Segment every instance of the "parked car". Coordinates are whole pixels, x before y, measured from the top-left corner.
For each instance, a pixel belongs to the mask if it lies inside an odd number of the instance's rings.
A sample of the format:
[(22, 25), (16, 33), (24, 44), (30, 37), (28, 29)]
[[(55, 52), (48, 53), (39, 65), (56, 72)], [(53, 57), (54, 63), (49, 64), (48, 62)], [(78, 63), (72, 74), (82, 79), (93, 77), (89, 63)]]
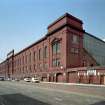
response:
[(4, 81), (5, 80), (4, 77), (0, 77), (0, 81)]
[(12, 78), (7, 78), (4, 80), (8, 81), (12, 81)]
[(25, 79), (24, 77), (24, 81), (29, 82), (31, 82), (31, 78), (30, 77), (26, 77)]
[(16, 79), (12, 79), (12, 81), (21, 81), (19, 79), (15, 78)]
[(21, 80), (16, 78), (15, 81), (19, 81)]
[(38, 78), (36, 78), (32, 77), (31, 81), (35, 83), (39, 83), (40, 82)]

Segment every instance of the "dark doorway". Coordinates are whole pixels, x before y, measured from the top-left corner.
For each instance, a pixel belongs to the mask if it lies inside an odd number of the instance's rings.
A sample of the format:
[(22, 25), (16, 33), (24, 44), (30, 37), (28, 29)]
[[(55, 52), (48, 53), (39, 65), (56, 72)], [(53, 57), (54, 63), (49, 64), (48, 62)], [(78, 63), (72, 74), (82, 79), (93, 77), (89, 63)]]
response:
[(94, 76), (92, 75), (90, 75), (89, 78), (89, 83), (92, 84), (93, 84), (94, 80)]

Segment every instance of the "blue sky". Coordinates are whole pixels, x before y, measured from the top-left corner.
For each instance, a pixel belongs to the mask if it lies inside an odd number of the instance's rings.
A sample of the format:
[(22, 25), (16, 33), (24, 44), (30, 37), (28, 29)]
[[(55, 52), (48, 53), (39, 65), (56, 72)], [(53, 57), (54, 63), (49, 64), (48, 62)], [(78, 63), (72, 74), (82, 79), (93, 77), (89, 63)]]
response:
[(84, 30), (94, 35), (103, 39), (105, 38), (105, 0), (0, 0), (0, 61), (1, 61), (6, 58), (6, 54), (13, 49), (15, 49), (15, 52), (17, 52), (39, 39), (47, 33), (47, 26), (59, 17), (63, 15), (66, 11), (67, 12), (81, 19), (84, 23)]

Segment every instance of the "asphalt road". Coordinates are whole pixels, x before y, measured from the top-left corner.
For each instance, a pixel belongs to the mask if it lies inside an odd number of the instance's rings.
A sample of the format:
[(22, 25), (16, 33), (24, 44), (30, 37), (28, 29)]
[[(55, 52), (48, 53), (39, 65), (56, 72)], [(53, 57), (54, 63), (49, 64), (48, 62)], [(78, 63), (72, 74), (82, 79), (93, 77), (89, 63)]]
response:
[[(0, 105), (105, 105), (105, 97), (103, 95), (105, 94), (104, 92), (105, 88), (101, 88), (93, 87), (92, 88), (94, 91), (91, 91), (89, 94), (88, 91), (89, 87), (75, 86), (66, 86), (60, 85), (46, 84), (42, 83), (38, 84), (32, 83), (18, 82), (0, 81)], [(97, 95), (99, 94), (95, 94), (98, 93), (102, 92), (100, 90), (104, 91), (103, 92), (101, 96), (101, 94)], [(95, 93), (95, 90), (99, 92), (97, 92)], [(83, 89), (83, 93), (82, 91)]]

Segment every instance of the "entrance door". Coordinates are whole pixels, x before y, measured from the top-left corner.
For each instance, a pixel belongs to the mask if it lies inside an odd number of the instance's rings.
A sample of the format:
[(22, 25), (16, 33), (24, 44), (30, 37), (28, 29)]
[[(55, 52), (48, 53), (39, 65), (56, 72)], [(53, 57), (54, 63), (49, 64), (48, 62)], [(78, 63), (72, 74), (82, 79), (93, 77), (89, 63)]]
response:
[(49, 76), (49, 82), (54, 82), (54, 76)]
[(92, 84), (93, 84), (94, 78), (93, 74), (92, 76), (91, 74), (89, 77), (89, 83)]
[(63, 82), (63, 74), (57, 74), (57, 78), (56, 76), (57, 80), (56, 78), (57, 82)]
[(77, 76), (76, 72), (69, 72), (68, 75), (68, 82), (72, 83), (76, 83), (78, 79)]
[(84, 77), (83, 79), (83, 75), (80, 75), (79, 79), (79, 83), (83, 83)]
[(101, 75), (100, 78), (100, 84), (104, 84), (104, 75)]

